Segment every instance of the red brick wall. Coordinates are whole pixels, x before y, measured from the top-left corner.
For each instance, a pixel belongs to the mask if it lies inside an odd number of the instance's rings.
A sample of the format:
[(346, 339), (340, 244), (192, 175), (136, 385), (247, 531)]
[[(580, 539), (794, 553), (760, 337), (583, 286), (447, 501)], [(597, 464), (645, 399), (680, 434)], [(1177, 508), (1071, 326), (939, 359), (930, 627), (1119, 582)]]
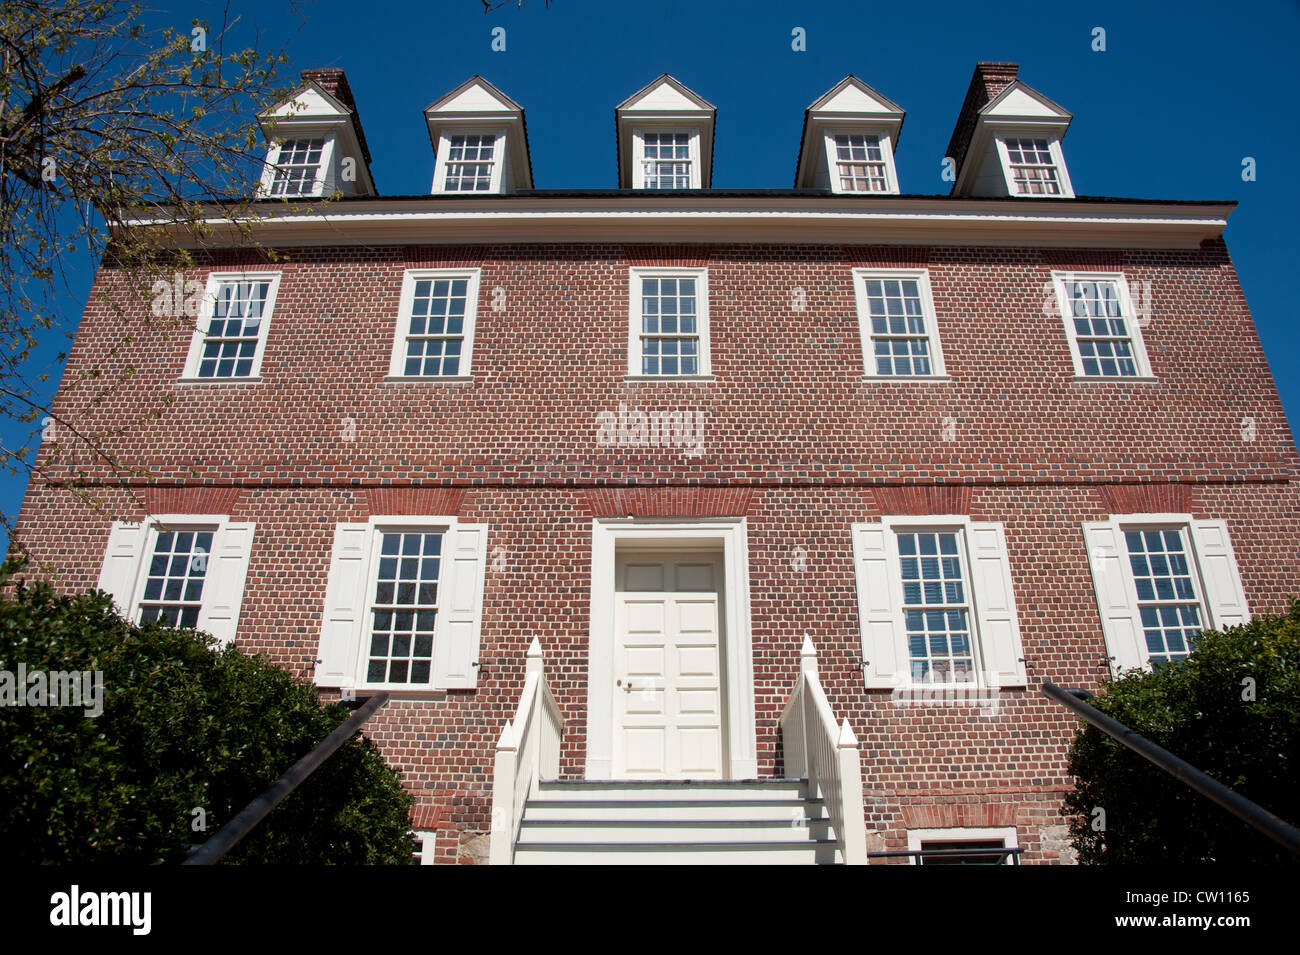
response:
[[(719, 247), (691, 252), (709, 265), (714, 382), (626, 383), (627, 263), (688, 254), (670, 249), (491, 247), (455, 253), (483, 267), (472, 383), (385, 383), (404, 267), (446, 262), (442, 250), (290, 250), (258, 384), (177, 385), (189, 337), (123, 320), (92, 298), (55, 406), (127, 463), (151, 470), (161, 484), (134, 493), (105, 487), (100, 509), (34, 481), (21, 512), (17, 535), (68, 590), (95, 586), (112, 517), (167, 510), (220, 511), (257, 524), (238, 642), (310, 679), (334, 525), (380, 513), (452, 512), (490, 526), (479, 688), (392, 703), (369, 730), (419, 798), (422, 828), (487, 829), (493, 745), (521, 690), (525, 647), (538, 636), (567, 725), (563, 771), (578, 775), (583, 764), (592, 517), (606, 514), (747, 516), (760, 773), (780, 770), (777, 717), (796, 676), (803, 633), (815, 640), (828, 697), (861, 738), (868, 822), (877, 845), (899, 850), (916, 819), (1012, 819), (1030, 862), (1056, 858), (1039, 833), (1058, 819), (1071, 722), (1033, 687), (1042, 679), (1089, 688), (1104, 673), (1104, 648), (1080, 524), (1120, 511), (1173, 509), (1228, 522), (1252, 611), (1280, 610), (1300, 579), (1296, 452), (1244, 300), (1222, 245), (1194, 251), (1071, 252), (1018, 249), (876, 249)], [(863, 690), (849, 524), (889, 513), (958, 512), (1005, 523), (1031, 689), (1007, 691), (998, 713), (893, 704), (888, 693)], [(1153, 286), (1154, 313), (1144, 332), (1156, 384), (1076, 383), (1060, 317), (1042, 312), (1051, 268), (1096, 268), (1101, 261)], [(928, 263), (950, 383), (864, 383), (851, 265)], [(646, 410), (705, 411), (704, 453), (600, 446), (595, 417), (622, 404)], [(131, 386), (96, 395), (83, 376), (97, 362), (106, 381), (131, 363)], [(118, 480), (81, 454), (79, 464), (93, 479)], [(806, 290), (807, 310), (790, 311), (794, 286)], [(108, 353), (124, 333), (137, 338), (129, 352)], [(491, 310), (494, 287), (506, 289), (506, 311)], [(1255, 439), (1243, 440), (1241, 418), (1255, 419)], [(946, 417), (956, 418), (954, 441), (941, 440)], [(356, 440), (344, 440), (346, 418), (356, 421)], [(60, 473), (48, 449), (41, 463)], [(459, 857), (440, 841), (438, 857)]]

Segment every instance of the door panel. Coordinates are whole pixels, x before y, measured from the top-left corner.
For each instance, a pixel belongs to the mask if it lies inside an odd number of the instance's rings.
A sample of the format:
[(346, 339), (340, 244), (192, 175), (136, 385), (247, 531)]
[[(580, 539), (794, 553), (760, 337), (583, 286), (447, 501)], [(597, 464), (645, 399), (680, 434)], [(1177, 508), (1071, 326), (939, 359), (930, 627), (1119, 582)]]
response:
[(720, 567), (712, 558), (639, 556), (619, 559), (616, 575), (615, 613), (614, 776), (624, 778), (721, 778), (724, 774), (721, 664)]

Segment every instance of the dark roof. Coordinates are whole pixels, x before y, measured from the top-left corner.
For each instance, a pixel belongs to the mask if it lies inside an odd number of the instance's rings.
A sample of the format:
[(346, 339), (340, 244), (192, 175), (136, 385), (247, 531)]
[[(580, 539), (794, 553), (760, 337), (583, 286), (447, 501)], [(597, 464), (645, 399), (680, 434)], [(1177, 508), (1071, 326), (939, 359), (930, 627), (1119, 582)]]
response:
[[(615, 198), (619, 197), (643, 199), (653, 197), (675, 198), (704, 197), (768, 199), (773, 198), (834, 198), (844, 200), (863, 198), (896, 202), (923, 199), (949, 202), (1070, 205), (1097, 203), (1200, 206), (1222, 205), (1237, 206), (1237, 200), (1193, 200), (1092, 196), (1024, 198), (1015, 196), (993, 197), (955, 196), (947, 194), (880, 194), (876, 193), (848, 196), (823, 189), (715, 189), (660, 190), (609, 188), (603, 189), (536, 189), (501, 195), (465, 194), (422, 194), (399, 196), (347, 196), (330, 200), (336, 202), (389, 202), (422, 200), (456, 202), (487, 199), (502, 200), (537, 198)], [(266, 198), (257, 201), (274, 203), (287, 201), (279, 198)], [(298, 205), (312, 200), (296, 196), (292, 202)]]

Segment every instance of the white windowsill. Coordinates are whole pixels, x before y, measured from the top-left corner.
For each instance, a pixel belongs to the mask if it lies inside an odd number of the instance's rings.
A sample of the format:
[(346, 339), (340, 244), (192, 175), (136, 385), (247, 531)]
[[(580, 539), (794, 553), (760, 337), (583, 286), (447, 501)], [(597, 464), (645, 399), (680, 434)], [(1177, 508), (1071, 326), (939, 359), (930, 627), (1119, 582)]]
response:
[(865, 382), (888, 382), (893, 383), (926, 382), (951, 383), (955, 379), (950, 375), (911, 375), (907, 376), (897, 375), (886, 376), (882, 375), (871, 375), (863, 374), (860, 379)]
[(1097, 383), (1157, 383), (1159, 379), (1152, 376), (1081, 376), (1077, 375), (1072, 379), (1076, 382)]
[(254, 384), (261, 384), (264, 380), (260, 375), (249, 377), (213, 377), (209, 378), (183, 377), (176, 380), (176, 384), (191, 385), (231, 385)]
[(381, 382), (385, 384), (418, 383), (472, 383), (476, 380), (473, 375), (464, 375), (460, 376), (386, 376)]
[(623, 381), (632, 383), (649, 382), (711, 382), (716, 380), (716, 376), (710, 375), (626, 375)]

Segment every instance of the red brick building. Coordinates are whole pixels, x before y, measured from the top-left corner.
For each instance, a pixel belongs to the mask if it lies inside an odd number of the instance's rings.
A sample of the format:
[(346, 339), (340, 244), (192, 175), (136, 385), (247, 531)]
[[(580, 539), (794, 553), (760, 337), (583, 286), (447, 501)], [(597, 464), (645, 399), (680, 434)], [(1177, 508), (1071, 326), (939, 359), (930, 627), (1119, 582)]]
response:
[[(808, 107), (793, 189), (738, 191), (712, 182), (714, 107), (667, 75), (616, 108), (618, 190), (559, 191), (534, 188), (523, 108), (477, 76), (425, 111), (438, 162), (429, 196), (378, 196), (357, 109), (341, 71), (308, 71), (295, 108), (273, 109), (260, 241), (286, 256), (272, 263), (219, 227), (189, 281), (205, 292), (192, 336), (114, 314), (99, 298), (116, 276), (100, 271), (54, 409), (104, 440), (121, 466), (78, 465), (106, 506), (97, 510), (50, 483), (32, 482), (17, 534), (67, 589), (105, 588), (129, 614), (196, 625), (341, 694), (393, 693), (368, 730), (416, 796), (427, 860), (554, 861), (862, 861), (866, 853), (959, 847), (1017, 850), (1023, 863), (1069, 859), (1061, 804), (1072, 719), (1038, 690), (1042, 680), (1093, 689), (1110, 672), (1180, 658), (1195, 632), (1281, 609), (1300, 575), (1296, 449), (1222, 234), (1233, 203), (1102, 198), (1076, 194), (1061, 147), (1071, 114), (1018, 79), (1015, 64), (979, 64), (952, 134), (949, 196), (903, 193), (893, 162), (904, 111), (852, 76)], [(103, 386), (81, 375), (92, 364), (130, 383), (92, 402)]]

